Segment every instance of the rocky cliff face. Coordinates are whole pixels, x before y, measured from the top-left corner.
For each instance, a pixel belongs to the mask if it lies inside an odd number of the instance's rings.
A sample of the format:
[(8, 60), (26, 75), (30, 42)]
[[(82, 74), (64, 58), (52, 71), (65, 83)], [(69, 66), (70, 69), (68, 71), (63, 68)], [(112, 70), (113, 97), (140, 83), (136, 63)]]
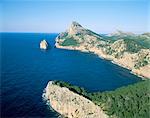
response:
[(124, 33), (120, 31), (116, 34), (115, 32), (114, 36), (112, 33), (110, 36), (102, 36), (82, 27), (79, 23), (75, 22), (73, 22), (70, 26), (66, 32), (60, 33), (56, 39), (56, 44), (55, 44), (57, 48), (62, 48), (67, 49), (84, 51), (88, 52), (92, 52), (103, 58), (111, 60), (117, 64), (124, 67), (129, 69), (134, 73), (141, 76), (146, 78), (150, 78), (150, 68), (150, 46), (148, 45), (150, 41), (150, 38), (149, 33), (146, 33), (141, 35), (137, 35), (130, 33)]
[(108, 118), (108, 116), (102, 111), (100, 107), (95, 105), (94, 103), (87, 99), (82, 96), (79, 95), (71, 91), (67, 88), (58, 86), (59, 85), (54, 85), (52, 81), (50, 81), (47, 86), (45, 90), (45, 92), (44, 97), (49, 101), (52, 108), (59, 113), (65, 117), (72, 118)]

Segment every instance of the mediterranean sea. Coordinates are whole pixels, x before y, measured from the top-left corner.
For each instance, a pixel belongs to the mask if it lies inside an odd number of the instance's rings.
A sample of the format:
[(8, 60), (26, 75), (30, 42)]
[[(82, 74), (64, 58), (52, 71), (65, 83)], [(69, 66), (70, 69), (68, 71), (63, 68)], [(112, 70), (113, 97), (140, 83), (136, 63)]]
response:
[[(42, 97), (43, 91), (47, 84), (51, 80), (62, 80), (69, 83), (83, 87), (89, 91), (106, 91), (113, 90), (120, 87), (135, 83), (142, 80), (140, 78), (130, 73), (130, 71), (114, 64), (109, 61), (101, 59), (98, 56), (91, 53), (85, 53), (78, 51), (74, 51), (54, 48), (55, 39), (58, 34), (52, 33), (6, 33), (0, 33), (1, 59), (1, 117), (9, 117), (13, 118), (20, 117), (44, 117), (57, 118), (60, 116), (48, 107)], [(44, 39), (49, 43), (49, 50), (45, 51), (40, 49), (39, 46), (40, 41)]]

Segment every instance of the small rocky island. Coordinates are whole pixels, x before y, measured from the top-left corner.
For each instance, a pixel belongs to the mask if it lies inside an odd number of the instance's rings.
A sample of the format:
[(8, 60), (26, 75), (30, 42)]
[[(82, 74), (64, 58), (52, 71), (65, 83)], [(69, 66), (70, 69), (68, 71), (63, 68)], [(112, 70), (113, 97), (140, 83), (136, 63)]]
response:
[(42, 40), (40, 43), (40, 49), (42, 49), (47, 50), (48, 48), (48, 44), (46, 40)]

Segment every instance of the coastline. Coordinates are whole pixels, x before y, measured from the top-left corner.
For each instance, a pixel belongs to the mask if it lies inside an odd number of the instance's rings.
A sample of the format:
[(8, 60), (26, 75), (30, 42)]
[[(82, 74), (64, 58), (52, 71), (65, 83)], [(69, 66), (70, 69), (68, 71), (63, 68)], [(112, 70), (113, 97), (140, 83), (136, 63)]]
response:
[(56, 48), (62, 49), (73, 50), (77, 50), (78, 51), (90, 53), (91, 52), (98, 56), (99, 58), (103, 59), (108, 60), (112, 63), (124, 68), (129, 70), (131, 74), (135, 75), (139, 77), (143, 80), (150, 79), (150, 75), (141, 75), (141, 73), (138, 73), (138, 69), (132, 69), (131, 67), (124, 65), (120, 63), (119, 63), (117, 59), (109, 55), (102, 54), (104, 53), (100, 50), (99, 51), (95, 51), (91, 49), (92, 50), (87, 50), (81, 47), (77, 47), (65, 46), (61, 46), (56, 42), (55, 44)]
[(124, 66), (124, 65), (119, 64), (121, 63), (117, 63), (112, 60), (111, 62), (114, 64), (119, 66), (130, 71), (130, 73), (137, 76), (143, 80), (145, 80), (147, 79), (143, 76), (139, 75), (136, 73), (132, 71), (133, 70), (129, 68)]
[[(100, 92), (89, 92), (84, 89), (84, 88), (72, 85), (66, 82), (54, 80), (55, 81), (49, 81), (45, 89), (44, 97), (49, 103), (48, 105), (54, 110), (60, 114), (64, 117), (73, 118), (110, 118), (123, 118), (125, 113), (126, 118), (132, 115), (132, 117), (137, 116), (135, 117), (143, 116), (139, 112), (139, 106), (135, 105), (133, 101), (131, 100), (138, 100), (136, 101), (140, 103), (144, 100), (145, 106), (144, 104), (140, 104), (140, 108), (144, 110), (146, 106), (146, 112), (145, 110), (142, 114), (146, 116), (148, 116), (144, 113), (148, 113), (148, 102), (149, 95), (147, 92), (149, 85), (150, 80), (141, 81), (141, 82), (133, 84), (134, 85), (129, 85), (126, 87), (122, 87), (112, 91)], [(141, 95), (142, 97), (144, 91), (144, 99), (141, 99)], [(131, 114), (126, 114), (126, 110)], [(120, 104), (121, 101), (124, 104)], [(119, 103), (120, 107), (117, 107)], [(134, 109), (138, 109), (135, 112)], [(119, 96), (121, 95), (122, 97)], [(107, 104), (110, 103), (112, 104)], [(127, 105), (128, 107), (125, 106)]]

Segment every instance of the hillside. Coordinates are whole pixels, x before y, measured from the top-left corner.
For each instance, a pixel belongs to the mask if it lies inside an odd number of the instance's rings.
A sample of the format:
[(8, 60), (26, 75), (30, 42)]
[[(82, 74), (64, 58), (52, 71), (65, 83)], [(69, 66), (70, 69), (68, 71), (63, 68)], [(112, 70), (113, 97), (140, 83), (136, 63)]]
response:
[(85, 52), (92, 52), (103, 58), (110, 60), (111, 60), (115, 63), (123, 67), (130, 69), (133, 73), (143, 77), (146, 78), (150, 78), (150, 37), (149, 33), (142, 34), (140, 35), (136, 35), (132, 33), (126, 33), (119, 31), (115, 33), (108, 35), (100, 35), (91, 31), (91, 30), (82, 27), (79, 23), (75, 22), (72, 22), (72, 23), (66, 32), (61, 33), (57, 36), (56, 40), (56, 44), (55, 44), (57, 48), (61, 48), (73, 50), (79, 50)]
[(108, 116), (118, 118), (146, 118), (150, 117), (150, 95), (149, 97), (150, 91), (150, 87), (149, 89), (150, 84), (150, 80), (146, 80), (126, 87), (122, 87), (117, 89), (113, 91), (100, 92), (96, 92), (92, 93), (87, 91), (83, 88), (76, 86), (70, 84), (62, 81), (54, 81), (53, 84), (61, 87), (65, 87), (81, 96), (83, 96), (88, 99), (90, 100), (100, 107)]

